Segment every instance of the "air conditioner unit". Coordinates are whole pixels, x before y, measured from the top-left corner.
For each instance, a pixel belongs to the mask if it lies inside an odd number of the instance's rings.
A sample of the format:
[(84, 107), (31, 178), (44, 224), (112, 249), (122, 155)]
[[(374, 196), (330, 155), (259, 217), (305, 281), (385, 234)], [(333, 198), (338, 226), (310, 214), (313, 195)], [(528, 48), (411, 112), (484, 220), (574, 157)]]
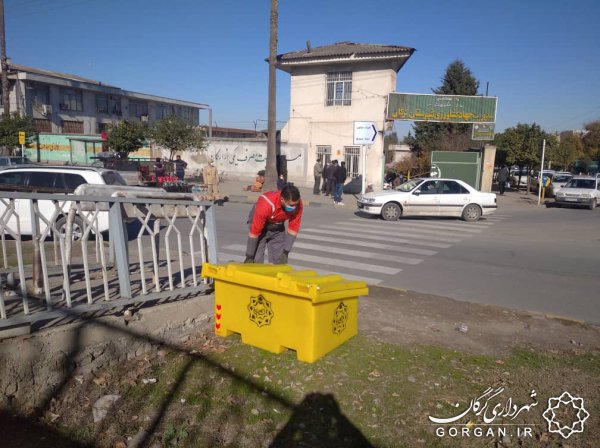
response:
[(142, 122), (148, 122), (148, 115), (146, 114), (143, 115), (142, 114), (140, 118)]
[(52, 106), (50, 105), (42, 105), (42, 114), (45, 115), (51, 115), (52, 113)]

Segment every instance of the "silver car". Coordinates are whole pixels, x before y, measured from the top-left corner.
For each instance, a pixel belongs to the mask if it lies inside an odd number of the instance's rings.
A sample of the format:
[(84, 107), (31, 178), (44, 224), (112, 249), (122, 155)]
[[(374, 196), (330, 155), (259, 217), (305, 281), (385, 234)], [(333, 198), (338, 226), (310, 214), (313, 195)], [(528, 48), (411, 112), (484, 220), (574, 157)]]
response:
[(556, 207), (569, 206), (581, 206), (586, 207), (591, 210), (595, 208), (600, 200), (600, 178), (589, 176), (574, 176), (556, 193), (555, 201)]

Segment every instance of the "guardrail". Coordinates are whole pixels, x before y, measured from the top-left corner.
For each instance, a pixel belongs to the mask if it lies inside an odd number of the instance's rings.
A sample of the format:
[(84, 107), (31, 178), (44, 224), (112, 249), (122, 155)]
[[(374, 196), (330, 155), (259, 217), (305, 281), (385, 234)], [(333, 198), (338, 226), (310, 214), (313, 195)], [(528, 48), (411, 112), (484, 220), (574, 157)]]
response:
[(128, 187), (87, 186), (78, 188), (74, 195), (7, 192), (0, 192), (0, 234), (2, 255), (0, 273), (0, 330), (63, 317), (62, 308), (69, 308), (70, 314), (84, 314), (152, 301), (176, 300), (204, 292), (211, 287), (207, 280), (199, 278), (202, 262), (216, 262), (216, 235), (213, 202), (198, 200), (196, 195), (181, 193), (167, 193), (159, 189)]

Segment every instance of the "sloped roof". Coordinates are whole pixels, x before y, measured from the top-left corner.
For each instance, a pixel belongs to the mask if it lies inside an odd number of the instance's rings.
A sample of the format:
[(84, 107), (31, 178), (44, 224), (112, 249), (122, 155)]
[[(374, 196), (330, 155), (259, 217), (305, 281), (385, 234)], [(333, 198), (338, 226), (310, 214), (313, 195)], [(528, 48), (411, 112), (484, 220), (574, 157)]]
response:
[(108, 84), (95, 80), (93, 80), (75, 75), (52, 71), (44, 69), (30, 67), (12, 63), (10, 65), (10, 69), (14, 70), (27, 72), (47, 76), (74, 81), (83, 82), (85, 83), (99, 85), (107, 87), (117, 87), (112, 85)]
[(335, 62), (342, 62), (378, 60), (384, 59), (402, 61), (397, 68), (397, 71), (416, 49), (413, 48), (394, 45), (386, 45), (359, 43), (346, 41), (323, 46), (311, 48), (310, 46), (302, 50), (281, 54), (277, 56), (277, 67), (288, 72), (292, 66), (311, 64), (317, 64)]

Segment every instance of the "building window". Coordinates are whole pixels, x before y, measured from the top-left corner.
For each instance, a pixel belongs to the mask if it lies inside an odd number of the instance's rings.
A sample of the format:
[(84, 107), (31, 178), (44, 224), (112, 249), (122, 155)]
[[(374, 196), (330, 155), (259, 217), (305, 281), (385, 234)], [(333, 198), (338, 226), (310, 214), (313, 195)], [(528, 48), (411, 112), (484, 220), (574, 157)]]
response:
[(129, 116), (131, 117), (135, 117), (140, 118), (143, 116), (147, 116), (148, 114), (148, 103), (146, 102), (129, 101)]
[(323, 165), (324, 166), (331, 161), (331, 146), (327, 145), (317, 145), (317, 153), (316, 155), (318, 160), (320, 158)]
[(112, 124), (113, 123), (109, 123), (97, 122), (96, 125), (96, 133), (98, 134), (102, 134), (103, 132), (108, 133), (109, 130)]
[(83, 111), (82, 92), (74, 89), (61, 89), (61, 98), (60, 109), (62, 110)]
[(84, 133), (83, 122), (81, 121), (71, 121), (63, 120), (63, 133), (68, 134), (82, 134)]
[(163, 104), (157, 104), (156, 109), (156, 119), (159, 120), (163, 119), (174, 114), (173, 107), (174, 106)]
[(348, 177), (355, 178), (359, 176), (360, 147), (356, 146), (344, 146), (345, 154), (345, 159)]
[(49, 86), (41, 84), (33, 83), (31, 86), (33, 102), (35, 106), (39, 108), (43, 105), (50, 105), (49, 98)]
[(52, 131), (52, 124), (51, 120), (45, 119), (33, 119), (36, 132), (51, 133)]
[(97, 94), (96, 97), (96, 112), (101, 113), (121, 116), (121, 101), (120, 97), (111, 95)]
[(352, 72), (331, 72), (327, 74), (327, 91), (326, 106), (351, 106), (352, 80)]

